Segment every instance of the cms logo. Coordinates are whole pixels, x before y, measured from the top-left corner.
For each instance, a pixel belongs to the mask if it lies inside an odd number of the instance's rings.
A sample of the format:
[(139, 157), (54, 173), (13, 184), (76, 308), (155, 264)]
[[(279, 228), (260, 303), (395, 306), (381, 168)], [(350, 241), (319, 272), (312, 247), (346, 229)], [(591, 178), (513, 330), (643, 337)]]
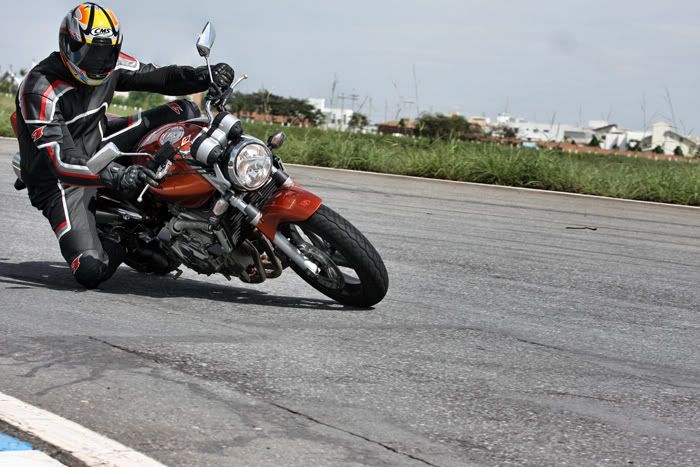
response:
[(96, 36), (112, 36), (114, 31), (110, 28), (95, 28), (91, 30), (91, 35)]

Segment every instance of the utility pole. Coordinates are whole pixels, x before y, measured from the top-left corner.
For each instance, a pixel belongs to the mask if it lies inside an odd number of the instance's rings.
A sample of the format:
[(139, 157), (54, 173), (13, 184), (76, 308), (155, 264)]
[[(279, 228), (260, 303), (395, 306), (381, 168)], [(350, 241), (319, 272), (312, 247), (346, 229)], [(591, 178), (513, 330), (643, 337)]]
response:
[(337, 74), (338, 73), (334, 74), (334, 79), (332, 83), (331, 92), (330, 103), (329, 108), (333, 108), (333, 106), (335, 94), (337, 83)]
[(346, 100), (348, 100), (352, 102), (352, 106), (351, 108), (354, 113), (355, 109), (355, 104), (359, 98), (360, 96), (357, 94), (352, 94), (346, 95), (342, 94), (337, 98), (343, 102)]
[(582, 105), (579, 105), (578, 118), (578, 124), (579, 128), (582, 128)]
[(343, 128), (343, 124), (346, 124), (344, 110), (345, 112), (345, 101), (349, 99), (352, 103), (352, 109), (354, 113), (355, 102), (359, 99), (360, 96), (356, 94), (346, 95), (341, 93), (338, 97), (341, 103), (341, 131)]
[(416, 117), (417, 119), (420, 115), (420, 111), (418, 93), (418, 82), (417, 78), (416, 67), (413, 63), (413, 67), (412, 72), (413, 70), (414, 89), (415, 93), (414, 94), (416, 109)]

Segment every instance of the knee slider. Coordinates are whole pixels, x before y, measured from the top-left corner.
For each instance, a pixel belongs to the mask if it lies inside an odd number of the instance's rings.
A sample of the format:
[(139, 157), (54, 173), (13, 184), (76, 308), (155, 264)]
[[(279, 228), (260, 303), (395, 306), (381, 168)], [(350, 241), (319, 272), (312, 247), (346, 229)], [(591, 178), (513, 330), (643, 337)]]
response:
[(103, 280), (108, 270), (108, 261), (101, 258), (97, 251), (91, 250), (84, 252), (71, 261), (71, 271), (76, 281), (88, 289), (96, 288)]

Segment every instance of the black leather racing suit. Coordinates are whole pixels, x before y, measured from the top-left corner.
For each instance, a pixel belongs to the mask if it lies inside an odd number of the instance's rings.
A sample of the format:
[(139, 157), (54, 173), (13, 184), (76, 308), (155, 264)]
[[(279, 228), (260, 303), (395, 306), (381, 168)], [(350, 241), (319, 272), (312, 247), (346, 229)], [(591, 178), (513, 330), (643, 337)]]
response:
[(91, 172), (84, 164), (104, 144), (112, 142), (125, 151), (130, 151), (135, 143), (149, 130), (166, 123), (199, 117), (199, 109), (190, 101), (180, 100), (132, 116), (113, 120), (107, 120), (106, 111), (116, 91), (144, 91), (172, 95), (191, 94), (207, 90), (209, 82), (206, 69), (174, 66), (158, 68), (150, 64), (143, 64), (122, 53), (114, 73), (100, 86), (93, 87), (77, 82), (64, 65), (59, 53), (55, 52), (32, 69), (25, 78), (17, 94), (17, 126), (21, 160), (22, 179), (27, 186), (32, 205), (43, 212), (58, 239), (62, 254), (77, 281), (87, 287), (95, 287), (112, 275), (122, 260), (123, 249), (113, 242), (98, 238), (94, 214), (94, 201), (97, 189), (102, 185), (101, 177)]

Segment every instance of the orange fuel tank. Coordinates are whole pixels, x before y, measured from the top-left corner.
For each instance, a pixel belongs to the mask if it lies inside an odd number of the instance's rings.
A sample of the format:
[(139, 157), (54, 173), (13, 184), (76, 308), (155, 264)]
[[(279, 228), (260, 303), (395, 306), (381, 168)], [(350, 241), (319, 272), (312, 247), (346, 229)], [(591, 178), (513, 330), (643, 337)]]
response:
[[(185, 208), (200, 208), (211, 199), (215, 191), (214, 187), (202, 176), (194, 172), (196, 167), (190, 164), (192, 158), (188, 155), (182, 156), (178, 155), (170, 169), (167, 177), (163, 180), (158, 188), (151, 189), (152, 193), (167, 202)], [(192, 142), (204, 127), (204, 123), (196, 122), (182, 122), (165, 125), (147, 134), (138, 145), (137, 152), (155, 153), (165, 142), (170, 142), (176, 147), (185, 152), (189, 151)]]

